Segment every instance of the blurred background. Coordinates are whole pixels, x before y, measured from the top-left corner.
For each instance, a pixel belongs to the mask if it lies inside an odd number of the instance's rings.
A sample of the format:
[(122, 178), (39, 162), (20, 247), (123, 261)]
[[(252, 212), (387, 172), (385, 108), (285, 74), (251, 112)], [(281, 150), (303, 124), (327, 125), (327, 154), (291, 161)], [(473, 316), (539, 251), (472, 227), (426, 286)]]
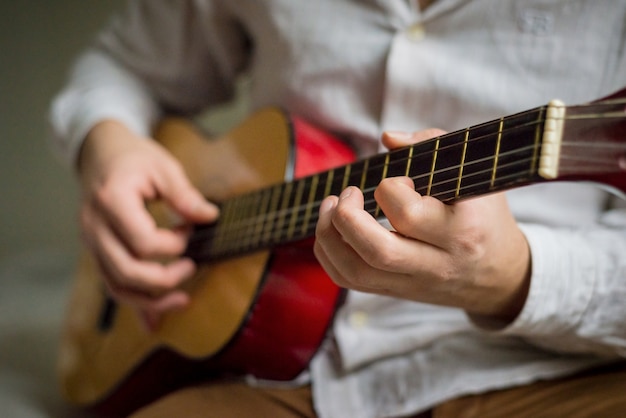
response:
[(70, 172), (53, 157), (45, 140), (47, 132), (46, 119), (50, 100), (62, 85), (74, 56), (92, 39), (97, 29), (106, 21), (110, 12), (122, 4), (120, 0), (97, 1), (93, 0), (21, 0), (1, 3), (0, 8), (2, 19), (0, 26), (0, 181), (2, 191), (0, 211), (0, 258), (13, 257), (36, 249), (73, 250), (76, 245), (75, 208), (76, 194), (75, 185)]
[(37, 417), (70, 417), (58, 393), (55, 380), (55, 365), (56, 347), (65, 298), (72, 276), (74, 262), (79, 245), (76, 218), (77, 189), (70, 170), (65, 168), (53, 157), (45, 140), (47, 108), (53, 96), (61, 87), (73, 58), (92, 38), (97, 30), (106, 20), (110, 12), (123, 4), (121, 0), (21, 0), (0, 2), (0, 170), (0, 416), (10, 418)]

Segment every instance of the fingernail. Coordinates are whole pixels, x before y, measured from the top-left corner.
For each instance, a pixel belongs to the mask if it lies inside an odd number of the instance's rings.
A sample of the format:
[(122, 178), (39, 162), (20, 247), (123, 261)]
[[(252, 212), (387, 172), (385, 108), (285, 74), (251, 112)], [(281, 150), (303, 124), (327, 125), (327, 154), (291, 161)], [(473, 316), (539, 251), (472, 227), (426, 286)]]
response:
[(339, 199), (342, 200), (343, 200), (349, 197), (352, 193), (352, 188), (350, 187), (348, 188), (347, 188), (340, 194)]
[(320, 206), (320, 214), (324, 214), (330, 211), (334, 208), (335, 204), (335, 199), (329, 198), (325, 198), (322, 202)]
[(412, 134), (408, 132), (402, 131), (386, 131), (385, 134), (396, 139), (401, 140), (407, 140), (411, 138)]

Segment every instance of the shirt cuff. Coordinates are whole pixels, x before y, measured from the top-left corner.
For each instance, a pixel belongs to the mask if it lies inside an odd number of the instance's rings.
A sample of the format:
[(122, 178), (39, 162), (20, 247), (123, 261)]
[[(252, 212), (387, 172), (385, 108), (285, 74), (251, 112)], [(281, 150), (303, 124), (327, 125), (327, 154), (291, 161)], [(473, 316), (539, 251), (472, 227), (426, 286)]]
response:
[(527, 337), (555, 336), (572, 333), (581, 322), (583, 316), (593, 296), (596, 283), (595, 261), (593, 255), (582, 240), (569, 230), (557, 230), (543, 226), (526, 224), (520, 226), (526, 237), (531, 250), (532, 260), (532, 272), (530, 288), (524, 307), (516, 319), (499, 331), (503, 334)]
[[(87, 53), (78, 63), (75, 69), (76, 81), (59, 94), (52, 103), (49, 119), (51, 129), (50, 140), (53, 150), (68, 167), (74, 164), (83, 141), (89, 130), (99, 122), (109, 119), (117, 120), (139, 135), (148, 136), (160, 113), (157, 104), (140, 82), (96, 53)], [(92, 83), (94, 79), (105, 80), (99, 84)]]

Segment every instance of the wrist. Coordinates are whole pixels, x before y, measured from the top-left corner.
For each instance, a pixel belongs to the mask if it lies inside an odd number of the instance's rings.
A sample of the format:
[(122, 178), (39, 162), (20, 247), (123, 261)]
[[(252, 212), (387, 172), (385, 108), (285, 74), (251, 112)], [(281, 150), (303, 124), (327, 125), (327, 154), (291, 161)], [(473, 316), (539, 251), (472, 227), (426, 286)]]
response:
[(91, 167), (99, 161), (108, 159), (116, 150), (128, 143), (130, 138), (134, 137), (133, 133), (121, 122), (111, 119), (106, 119), (95, 124), (88, 132), (85, 136), (79, 149), (76, 160), (76, 169), (78, 173), (82, 175), (86, 167)]
[(495, 286), (486, 297), (492, 296), (492, 304), (487, 304), (487, 309), (481, 311), (477, 309), (467, 309), (467, 314), (476, 322), (483, 324), (488, 323), (493, 325), (487, 327), (492, 328), (494, 324), (506, 325), (513, 321), (523, 309), (529, 292), (531, 280), (531, 258), (529, 246), (523, 234), (520, 230), (516, 239), (510, 240), (513, 244), (509, 253), (512, 257), (500, 264), (506, 268), (492, 277), (491, 281)]

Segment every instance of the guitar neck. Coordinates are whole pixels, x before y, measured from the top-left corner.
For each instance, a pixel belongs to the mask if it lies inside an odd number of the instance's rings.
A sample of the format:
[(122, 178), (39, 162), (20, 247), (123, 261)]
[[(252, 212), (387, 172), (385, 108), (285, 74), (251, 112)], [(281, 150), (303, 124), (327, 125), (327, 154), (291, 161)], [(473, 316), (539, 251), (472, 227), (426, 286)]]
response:
[[(209, 261), (273, 247), (313, 236), (318, 218), (319, 206), (324, 198), (341, 193), (347, 186), (356, 186), (363, 192), (366, 211), (376, 218), (384, 216), (374, 198), (374, 191), (382, 179), (397, 176), (408, 176), (414, 181), (416, 191), (425, 196), (431, 196), (448, 203), (471, 197), (559, 178), (559, 165), (564, 160), (564, 170), (571, 178), (572, 163), (571, 157), (561, 155), (562, 144), (564, 134), (582, 139), (588, 133), (579, 122), (589, 119), (600, 120), (593, 126), (613, 129), (608, 121), (613, 115), (619, 122), (619, 129), (624, 133), (624, 99), (605, 103), (571, 107), (574, 123), (565, 130), (565, 106), (558, 102), (451, 133), (426, 141), (361, 160), (320, 173), (253, 192), (222, 202), (220, 220), (216, 224), (198, 226), (190, 240), (186, 254), (197, 261)], [(626, 149), (622, 136), (608, 159), (614, 167)], [(604, 164), (599, 170), (606, 173), (608, 165)], [(609, 135), (606, 131), (599, 136)]]

